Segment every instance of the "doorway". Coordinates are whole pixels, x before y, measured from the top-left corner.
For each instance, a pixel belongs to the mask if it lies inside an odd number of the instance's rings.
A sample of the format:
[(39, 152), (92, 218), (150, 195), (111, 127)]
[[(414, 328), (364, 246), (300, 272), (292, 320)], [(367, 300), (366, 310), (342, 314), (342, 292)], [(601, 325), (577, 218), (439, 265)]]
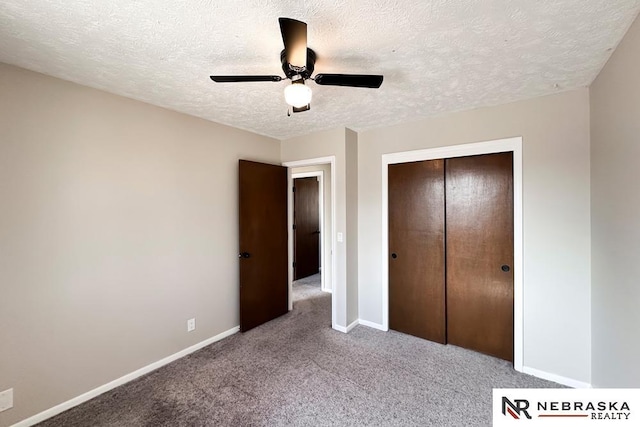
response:
[[(319, 229), (320, 251), (321, 290), (328, 293), (332, 293), (336, 282), (336, 250), (336, 238), (333, 228), (336, 216), (335, 201), (336, 192), (335, 167), (335, 156), (326, 157), (287, 162), (282, 164), (289, 169), (289, 198), (288, 202), (289, 230), (293, 230), (294, 220), (294, 198), (293, 194), (294, 179), (314, 177), (319, 180), (319, 207), (320, 225)], [(295, 275), (293, 264), (295, 258), (294, 245), (294, 232), (289, 234), (289, 310), (293, 309), (292, 287)], [(337, 312), (336, 299), (332, 297), (331, 311), (332, 327), (336, 327), (336, 318)]]
[(522, 200), (522, 137), (505, 139), (412, 151), (386, 154), (382, 155), (382, 235), (383, 239), (382, 246), (382, 308), (383, 330), (389, 330), (389, 266), (386, 262), (389, 258), (389, 231), (388, 227), (389, 213), (388, 198), (389, 194), (388, 167), (392, 164), (429, 160), (470, 156), (506, 152), (511, 152), (513, 156), (513, 266), (513, 312), (514, 368), (521, 372), (523, 368), (524, 347), (523, 326), (523, 247), (522, 231), (523, 227)]

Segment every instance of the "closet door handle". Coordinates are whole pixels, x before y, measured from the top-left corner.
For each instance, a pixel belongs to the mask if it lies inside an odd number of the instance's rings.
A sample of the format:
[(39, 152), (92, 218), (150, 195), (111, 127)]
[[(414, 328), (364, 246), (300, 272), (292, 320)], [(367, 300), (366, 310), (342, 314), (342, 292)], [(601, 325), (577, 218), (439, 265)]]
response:
[(502, 271), (505, 272), (509, 272), (510, 270), (510, 266), (508, 265), (502, 265), (501, 268)]
[(396, 253), (392, 253), (391, 256), (394, 260), (395, 259), (397, 258), (397, 254)]

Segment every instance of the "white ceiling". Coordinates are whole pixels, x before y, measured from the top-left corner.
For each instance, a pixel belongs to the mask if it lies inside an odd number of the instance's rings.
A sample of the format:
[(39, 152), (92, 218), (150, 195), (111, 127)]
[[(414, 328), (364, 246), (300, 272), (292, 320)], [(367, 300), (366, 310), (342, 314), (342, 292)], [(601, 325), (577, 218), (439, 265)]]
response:
[[(590, 85), (640, 10), (640, 0), (358, 0), (354, 1), (318, 0), (279, 0), (219, 1), (207, 0), (1, 0), (0, 5), (0, 61), (214, 121), (281, 139), (344, 125), (358, 131), (439, 114), (499, 104)], [(311, 111), (288, 116), (282, 92), (288, 82), (217, 84), (208, 79), (210, 74), (282, 74), (279, 56), (283, 46), (277, 18), (282, 16), (302, 20), (308, 24), (308, 44), (317, 53), (316, 72), (384, 74), (385, 79), (380, 90), (310, 85), (314, 92)]]

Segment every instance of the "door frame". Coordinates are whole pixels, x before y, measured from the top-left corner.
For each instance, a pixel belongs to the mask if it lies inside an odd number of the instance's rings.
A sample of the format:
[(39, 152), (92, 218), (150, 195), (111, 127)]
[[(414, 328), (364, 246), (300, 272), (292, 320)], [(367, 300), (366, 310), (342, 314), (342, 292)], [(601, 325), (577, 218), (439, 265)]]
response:
[(388, 264), (388, 165), (393, 164), (436, 159), (459, 157), (506, 152), (513, 152), (513, 182), (514, 256), (513, 265), (514, 281), (514, 369), (521, 372), (523, 368), (524, 349), (523, 286), (523, 236), (522, 159), (522, 136), (502, 139), (417, 150), (392, 153), (382, 155), (382, 282), (382, 326), (385, 331), (389, 331), (389, 287)]
[[(331, 182), (331, 216), (332, 226), (331, 249), (331, 272), (330, 283), (326, 286), (330, 286), (332, 291), (331, 316), (333, 329), (337, 329), (337, 300), (334, 296), (337, 291), (338, 286), (345, 286), (337, 283), (336, 252), (337, 240), (335, 231), (336, 211), (336, 156), (329, 156), (295, 161), (283, 162), (282, 165), (288, 168), (288, 181), (289, 189), (293, 188), (293, 181), (291, 168), (309, 166), (316, 166), (326, 164), (330, 164)], [(293, 309), (292, 285), (293, 279), (293, 233), (289, 233), (289, 254), (288, 258), (289, 262), (289, 311)], [(293, 202), (292, 191), (288, 190), (288, 224), (289, 230), (292, 230), (293, 220)], [(344, 293), (347, 289), (339, 289)]]
[[(319, 241), (320, 245), (320, 272), (322, 273), (325, 261), (324, 225), (324, 171), (315, 171), (311, 172), (291, 173), (292, 180), (299, 178), (318, 177), (319, 201), (318, 207), (319, 209), (319, 223), (320, 237)], [(321, 274), (321, 290), (325, 292), (331, 292), (331, 289), (327, 289), (325, 274)]]

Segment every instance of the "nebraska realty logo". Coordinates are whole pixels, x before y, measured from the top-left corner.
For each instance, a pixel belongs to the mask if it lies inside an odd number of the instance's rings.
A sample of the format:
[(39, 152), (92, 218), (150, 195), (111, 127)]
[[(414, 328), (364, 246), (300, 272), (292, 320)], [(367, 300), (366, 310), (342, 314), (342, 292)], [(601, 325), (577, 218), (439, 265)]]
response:
[(552, 426), (577, 426), (640, 425), (640, 389), (493, 389), (493, 425), (498, 427), (511, 425), (532, 426), (541, 425)]

